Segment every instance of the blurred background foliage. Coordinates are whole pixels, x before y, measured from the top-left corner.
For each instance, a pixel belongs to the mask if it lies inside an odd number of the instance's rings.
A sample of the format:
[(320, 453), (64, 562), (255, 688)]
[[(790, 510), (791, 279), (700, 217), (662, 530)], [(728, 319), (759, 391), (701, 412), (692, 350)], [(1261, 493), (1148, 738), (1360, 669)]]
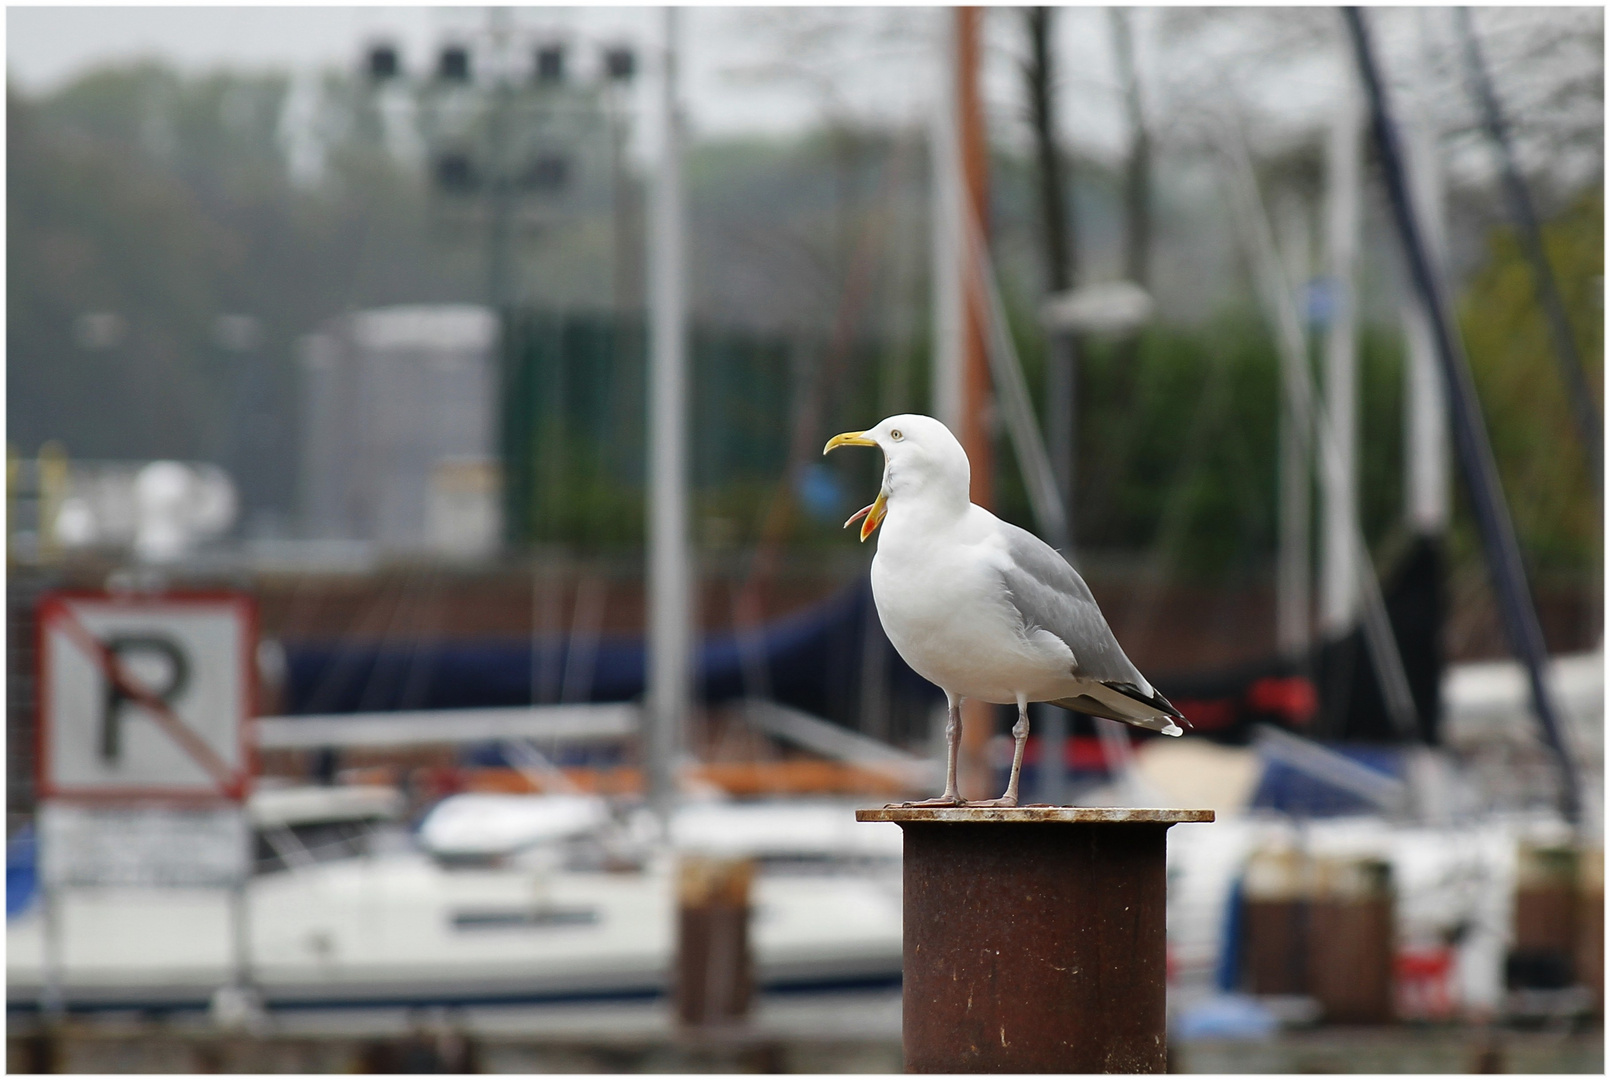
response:
[[(8, 414), (10, 442), (25, 455), (58, 438), (74, 457), (225, 459), (240, 357), (220, 334), (219, 315), (250, 312), (262, 331), (251, 347), (265, 366), (255, 443), (235, 464), (249, 531), (295, 532), (298, 341), (331, 315), (389, 303), (479, 301), (485, 285), (481, 232), (434, 205), (421, 171), (389, 152), (374, 104), (349, 78), (328, 75), (317, 100), (318, 167), (300, 165), (283, 120), (293, 85), (282, 77), (227, 74), (184, 78), (154, 63), (96, 71), (45, 97), (8, 89)], [(824, 436), (927, 403), (926, 157), (920, 132), (862, 129), (845, 122), (796, 141), (749, 139), (696, 143), (689, 159), (697, 319), (694, 444), (697, 539), (712, 553), (750, 544), (778, 525), (791, 546), (839, 545), (838, 523), (876, 492), (876, 455), (818, 456)], [(1205, 296), (1232, 295), (1199, 318), (1162, 318), (1133, 341), (1087, 342), (1080, 391), (1077, 539), (1084, 550), (1132, 552), (1171, 574), (1207, 579), (1267, 574), (1274, 553), (1277, 362), (1271, 340), (1242, 280), (1203, 273)], [(611, 242), (592, 221), (526, 245), (528, 312), (520, 316), (506, 362), (525, 371), (534, 413), (524, 439), (543, 503), (522, 508), (526, 538), (586, 550), (621, 550), (642, 541), (641, 331), (633, 321), (642, 283), (616, 271), (621, 321), (595, 299), (606, 270), (562, 270)], [(1462, 295), (1462, 323), (1509, 499), (1528, 555), (1543, 573), (1587, 584), (1598, 579), (1602, 518), (1569, 417), (1526, 265), (1509, 231), (1499, 226)], [(1362, 520), (1378, 553), (1390, 551), (1401, 508), (1401, 345), (1396, 320), (1377, 313), (1362, 329)], [(1039, 274), (1029, 159), (999, 148), (992, 195), (1004, 286), (1031, 388), (1040, 388), (1044, 344), (1035, 322)], [(1589, 185), (1548, 222), (1548, 243), (1595, 386), (1602, 386), (1603, 192)], [(1112, 167), (1075, 158), (1075, 201), (1092, 243), (1117, 234), (1118, 180)], [(1034, 525), (1004, 430), (998, 456), (1002, 516)], [(1158, 194), (1162, 256), (1182, 221), (1217, 210), (1186, 206), (1165, 176)], [(594, 343), (558, 351), (540, 344), (562, 325)], [(1464, 511), (1455, 529), (1456, 559), (1479, 559)], [(1396, 281), (1380, 275), (1369, 287), (1392, 296)]]
[[(1532, 271), (1512, 230), (1500, 227), (1491, 234), (1489, 259), (1467, 290), (1460, 310), (1466, 343), (1503, 483), (1529, 555), (1538, 570), (1551, 576), (1589, 572), (1602, 565), (1602, 494), (1594, 491), (1591, 471), (1576, 434), (1543, 314), (1536, 301)], [(1603, 191), (1599, 187), (1585, 192), (1544, 228), (1544, 244), (1560, 284), (1573, 331), (1602, 415), (1603, 383), (1604, 277)], [(1476, 543), (1467, 526), (1457, 540), (1466, 548)]]

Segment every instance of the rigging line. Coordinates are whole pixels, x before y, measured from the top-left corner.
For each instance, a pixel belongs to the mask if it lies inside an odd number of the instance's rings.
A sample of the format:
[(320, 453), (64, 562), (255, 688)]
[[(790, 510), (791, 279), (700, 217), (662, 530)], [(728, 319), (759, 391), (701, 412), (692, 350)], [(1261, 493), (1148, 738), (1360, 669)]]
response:
[[(889, 214), (875, 215), (872, 227), (863, 231), (847, 274), (836, 315), (832, 339), (824, 359), (807, 383), (792, 434), (788, 460), (770, 499), (761, 530), (761, 535), (734, 608), (742, 625), (759, 623), (762, 592), (775, 571), (783, 536), (792, 518), (793, 501), (789, 494), (791, 484), (806, 461), (812, 457), (819, 438), (823, 406), (830, 388), (838, 383), (850, 348), (854, 328), (868, 293), (865, 280), (872, 268), (874, 247), (883, 241)], [(910, 140), (898, 140), (884, 167), (879, 189), (887, 194), (897, 178), (904, 176), (903, 164), (911, 152)]]
[(891, 314), (886, 325), (888, 336), (880, 361), (878, 389), (882, 415), (896, 415), (909, 410), (911, 376), (917, 315), (922, 306), (922, 278), (916, 270), (921, 260), (921, 229), (907, 227), (916, 207), (913, 199), (901, 202), (899, 192), (906, 175), (904, 169), (905, 157), (897, 159), (898, 179), (891, 179), (886, 210), (895, 235), (891, 243), (893, 264), (885, 281), (885, 303), (890, 305)]
[(740, 588), (734, 588), (729, 578), (728, 585), (729, 612), (738, 649), (744, 695), (750, 698), (765, 699), (771, 696), (770, 672), (766, 661), (760, 617), (742, 607), (746, 597)]
[[(605, 403), (606, 415), (592, 421), (594, 429), (606, 431), (610, 441), (599, 447), (595, 442), (588, 465), (592, 484), (596, 486), (608, 485), (611, 472), (610, 450), (614, 444), (614, 433), (611, 429), (618, 421), (619, 413), (609, 413), (609, 404), (617, 398), (616, 386), (622, 381), (621, 371), (624, 366), (618, 362), (620, 313), (618, 309), (610, 315), (614, 325), (603, 335), (605, 343), (601, 345), (596, 337), (589, 343), (598, 350), (600, 377), (596, 399)], [(595, 557), (607, 546), (611, 509), (604, 499), (595, 497), (589, 500), (583, 523), (581, 550)]]
[[(1242, 128), (1233, 114), (1221, 113), (1217, 120), (1224, 137), (1218, 142), (1226, 163), (1230, 200), (1262, 300), (1275, 326), (1287, 393), (1287, 406), (1300, 421), (1295, 427), (1304, 457), (1312, 459), (1316, 446), (1325, 469), (1341, 474), (1340, 446), (1328, 411), (1318, 399), (1308, 365), (1306, 342), (1292, 297), (1293, 292), (1277, 250)], [(1353, 579), (1364, 609), (1364, 635), (1391, 723), (1401, 736), (1415, 735), (1417, 711), (1361, 524), (1356, 514), (1349, 521), (1353, 534)]]
[(1457, 7), (1454, 12), (1463, 42), (1467, 84), (1480, 105), (1486, 132), (1498, 150), (1509, 210), (1532, 270), (1536, 299), (1544, 314), (1554, 346), (1554, 354), (1593, 479), (1593, 489), (1602, 499), (1603, 465), (1602, 424), (1554, 271), (1547, 257), (1537, 213), (1516, 158), (1508, 124), (1486, 66), (1469, 7)]
[(1215, 341), (1208, 348), (1209, 372), (1206, 384), (1198, 391), (1197, 402), (1184, 438), (1180, 440), (1183, 449), (1169, 482), (1168, 493), (1150, 554), (1142, 568), (1139, 595), (1127, 605), (1123, 615), (1125, 638), (1132, 643), (1150, 633), (1157, 602), (1161, 598), (1163, 577), (1170, 558), (1179, 548), (1181, 540), (1187, 535), (1192, 492), (1189, 485), (1206, 467), (1206, 456), (1198, 452), (1206, 433), (1221, 417), (1230, 399), (1229, 360), (1226, 350)]
[(1123, 510), (1113, 477), (1121, 478), (1126, 468), (1135, 462), (1146, 437), (1141, 425), (1119, 425), (1117, 431), (1105, 438), (1089, 414), (1088, 402), (1100, 399), (1108, 411), (1139, 410), (1160, 379), (1166, 377), (1161, 365), (1143, 362), (1144, 351), (1140, 347), (1141, 336), (1134, 337), (1133, 360), (1126, 361), (1123, 351), (1087, 349), (1082, 355), (1081, 374), (1084, 379), (1084, 434), (1074, 437), (1094, 446), (1085, 446), (1079, 473), (1083, 490), (1079, 518), (1088, 524), (1122, 516)]
[(1529, 592), (1519, 542), (1507, 506), (1482, 416), (1473, 378), (1422, 237), (1409, 192), (1395, 125), (1388, 112), (1386, 96), (1362, 13), (1357, 7), (1341, 9), (1369, 101), (1372, 124), (1394, 219), (1417, 292), (1426, 312), (1448, 395), (1455, 444), (1510, 643), (1526, 667), (1533, 706), (1560, 773), (1561, 812), (1569, 823), (1579, 824), (1582, 809), (1579, 781), (1559, 712), (1545, 675), (1546, 645)]
[(399, 625), (412, 620), (421, 600), (413, 589), (422, 572), (413, 565), (408, 565), (399, 580), (397, 591), (397, 601), (392, 607), (376, 647), (375, 660), (365, 679), (356, 712), (369, 711), (369, 706), (381, 700), (389, 680), (381, 679), (381, 668), (387, 653), (387, 647), (400, 638), (396, 633)]
[[(385, 604), (396, 585), (382, 581), (382, 587), (374, 594), (367, 607), (362, 607), (348, 624), (338, 640), (333, 655), (321, 673), (318, 682), (308, 698), (305, 711), (314, 714), (330, 712), (333, 700), (345, 687), (360, 662), (359, 645), (361, 639), (377, 630), (386, 616)], [(400, 590), (395, 604), (401, 602)]]
[(1009, 326), (998, 283), (981, 224), (970, 200), (962, 199), (965, 239), (976, 272), (968, 275), (969, 289), (968, 302), (981, 308), (989, 329), (986, 337), (992, 378), (1008, 421), (1008, 431), (1037, 523), (1052, 547), (1062, 550), (1068, 546), (1066, 508), (1053, 472)]
[[(282, 643), (286, 640), (306, 639), (317, 626), (316, 616), (324, 590), (315, 588), (312, 574), (301, 573), (293, 576), (288, 596), (283, 604), (277, 637)], [(288, 672), (281, 672), (280, 692), (283, 696), (288, 680)]]
[(398, 708), (404, 710), (422, 707), (436, 669), (436, 658), (430, 655), (424, 663), (421, 658), (430, 646), (439, 645), (444, 636), (440, 620), (443, 608), (443, 582), (440, 574), (432, 573), (427, 577), (416, 607), (415, 630), (409, 648), (409, 657), (403, 675), (403, 685), (398, 697)]
[(596, 570), (582, 577), (578, 584), (573, 605), (571, 627), (566, 650), (565, 664), (558, 701), (565, 703), (590, 700), (609, 587), (609, 579)]
[[(559, 690), (559, 703), (590, 701), (596, 678), (596, 662), (608, 600), (609, 576), (598, 569), (595, 558), (594, 564), (578, 583), (572, 611), (571, 628), (566, 640), (564, 669)], [(548, 742), (547, 755), (550, 760), (559, 752), (559, 739), (556, 733)], [(536, 741), (528, 740), (534, 748)]]
[(582, 790), (566, 773), (535, 745), (534, 740), (526, 739), (505, 739), (500, 742), (499, 748), (511, 768), (523, 777), (536, 793), (547, 794), (551, 788), (563, 794), (583, 794)]
[[(1055, 483), (1036, 416), (1029, 400), (1026, 383), (1006, 319), (997, 278), (982, 239), (982, 230), (975, 214), (966, 213), (970, 242), (980, 267), (976, 276), (987, 292), (991, 327), (989, 356), (996, 387), (1001, 392), (1009, 421), (1009, 431), (1037, 520), (1054, 547), (1066, 548), (1066, 512), (1062, 494)], [(1200, 407), (1192, 430), (1200, 435)], [(1222, 364), (1215, 368), (1222, 375)]]
[[(576, 476), (565, 437), (569, 425), (568, 392), (571, 388), (568, 322), (562, 315), (546, 319), (540, 329), (540, 354), (546, 361), (541, 371), (533, 374), (532, 389), (542, 401), (533, 421), (533, 444), (539, 460), (532, 466), (534, 475), (545, 473), (540, 479), (561, 503), (579, 489), (566, 481)], [(568, 552), (555, 556), (534, 543), (530, 553), (531, 611), (528, 645), (528, 696), (532, 705), (553, 703), (560, 684), (559, 657), (564, 585), (563, 575), (571, 568)], [(551, 541), (563, 533), (550, 533)], [(556, 503), (548, 507), (553, 515)]]
[(556, 669), (559, 663), (561, 610), (565, 583), (561, 576), (569, 567), (569, 560), (554, 560), (545, 567), (539, 554), (532, 559), (531, 626), (529, 657), (530, 700), (533, 705), (551, 703), (559, 687), (560, 674)]
[(292, 874), (299, 874), (317, 866), (317, 860), (288, 826), (277, 825), (271, 828), (259, 829), (257, 833)]

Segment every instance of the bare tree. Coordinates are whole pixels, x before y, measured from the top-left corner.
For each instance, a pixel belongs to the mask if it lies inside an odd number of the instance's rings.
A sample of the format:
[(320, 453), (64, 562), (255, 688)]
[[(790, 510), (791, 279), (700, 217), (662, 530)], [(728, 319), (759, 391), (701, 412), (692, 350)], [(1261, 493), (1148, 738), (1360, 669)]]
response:
[(1055, 103), (1056, 82), (1051, 44), (1054, 9), (1042, 6), (1025, 9), (1025, 20), (1029, 36), (1030, 52), (1023, 69), (1036, 152), (1038, 189), (1043, 230), (1047, 292), (1056, 293), (1069, 288), (1078, 275), (1077, 219), (1066, 212), (1066, 187), (1065, 162), (1057, 141)]
[[(1036, 154), (1047, 292), (1062, 293), (1076, 281), (1078, 258), (1076, 218), (1067, 212), (1067, 188), (1063, 155), (1058, 141), (1055, 107), (1056, 80), (1052, 42), (1053, 8), (1033, 7), (1025, 10), (1030, 50), (1023, 69)], [(1076, 376), (1078, 343), (1072, 335), (1058, 332), (1049, 338), (1045, 373), (1044, 418), (1048, 455), (1065, 506), (1073, 506), (1074, 444), (1076, 429)]]
[(1109, 7), (1118, 70), (1123, 90), (1123, 103), (1130, 134), (1130, 144), (1124, 172), (1125, 239), (1124, 277), (1144, 287), (1149, 287), (1152, 225), (1151, 206), (1151, 138), (1142, 102), (1131, 23), (1132, 11)]

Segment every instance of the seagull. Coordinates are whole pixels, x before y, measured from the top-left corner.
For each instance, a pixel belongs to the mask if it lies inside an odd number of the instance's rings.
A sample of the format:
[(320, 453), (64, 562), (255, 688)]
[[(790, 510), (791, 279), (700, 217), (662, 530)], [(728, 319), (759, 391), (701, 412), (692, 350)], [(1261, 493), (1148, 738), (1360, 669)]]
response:
[[(1182, 735), (1183, 715), (1144, 678), (1122, 650), (1083, 579), (1058, 551), (1027, 531), (970, 502), (970, 463), (962, 446), (945, 424), (929, 416), (905, 414), (887, 418), (869, 430), (838, 434), (826, 443), (824, 455), (841, 446), (879, 447), (886, 460), (877, 500), (851, 517), (845, 527), (861, 521), (861, 541), (883, 526), (871, 569), (871, 585), (880, 620), (892, 644), (912, 669), (944, 690), (949, 704), (946, 788), (942, 796), (912, 806), (1016, 806), (1028, 729), (1028, 703), (1043, 702), (1174, 736)], [(1015, 751), (1007, 790), (999, 800), (967, 803), (956, 787), (961, 702), (969, 698), (997, 704), (1016, 704)]]

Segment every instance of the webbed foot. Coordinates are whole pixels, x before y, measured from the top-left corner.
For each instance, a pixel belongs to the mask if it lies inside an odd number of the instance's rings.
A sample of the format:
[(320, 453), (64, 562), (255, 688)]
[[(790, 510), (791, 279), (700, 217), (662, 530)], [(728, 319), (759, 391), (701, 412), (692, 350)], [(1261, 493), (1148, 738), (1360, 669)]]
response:
[(1007, 795), (1000, 798), (992, 800), (972, 802), (965, 805), (973, 807), (985, 807), (1014, 808), (1019, 805), (1019, 799), (1014, 796)]
[(913, 808), (936, 807), (963, 807), (972, 805), (958, 795), (944, 795), (931, 799), (887, 804), (886, 808)]

